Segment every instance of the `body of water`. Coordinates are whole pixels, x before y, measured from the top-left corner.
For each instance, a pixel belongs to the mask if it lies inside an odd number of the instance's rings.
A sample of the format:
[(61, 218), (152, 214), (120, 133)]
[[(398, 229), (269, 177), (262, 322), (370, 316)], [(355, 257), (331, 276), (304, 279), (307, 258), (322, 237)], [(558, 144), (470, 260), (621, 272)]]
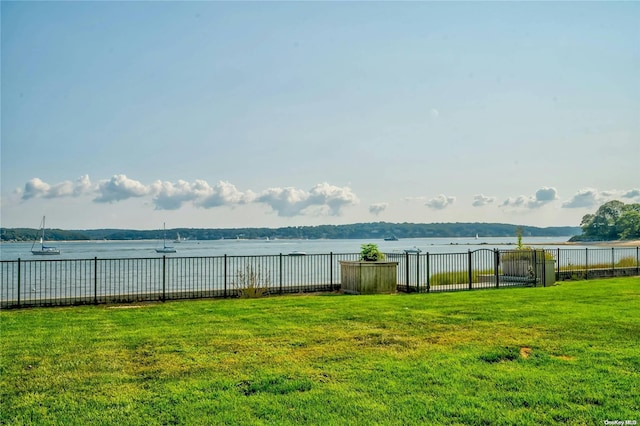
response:
[[(237, 256), (289, 254), (293, 252), (301, 252), (309, 254), (346, 253), (359, 253), (361, 244), (374, 243), (384, 252), (389, 253), (418, 248), (424, 253), (460, 253), (482, 248), (491, 249), (508, 249), (515, 248), (517, 238), (500, 237), (474, 238), (424, 238), (402, 239), (395, 241), (386, 241), (378, 239), (283, 240), (217, 240), (195, 241), (187, 240), (179, 243), (167, 242), (178, 251), (166, 256), (177, 257)], [(36, 256), (31, 253), (32, 243), (19, 242), (1, 243), (0, 248), (0, 260), (71, 259), (147, 258), (163, 256), (154, 250), (162, 247), (162, 241), (150, 240), (141, 241), (86, 241), (52, 242), (48, 245), (56, 246), (61, 251), (61, 255), (45, 256)], [(541, 248), (569, 248), (576, 249), (588, 247), (579, 245), (563, 245), (570, 237), (525, 237), (523, 242)]]

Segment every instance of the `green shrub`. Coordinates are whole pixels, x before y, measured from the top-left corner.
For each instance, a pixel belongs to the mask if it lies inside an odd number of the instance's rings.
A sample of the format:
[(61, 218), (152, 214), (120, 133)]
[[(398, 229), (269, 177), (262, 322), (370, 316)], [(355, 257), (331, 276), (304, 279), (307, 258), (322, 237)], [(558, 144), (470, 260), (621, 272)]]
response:
[(366, 261), (375, 261), (384, 260), (385, 256), (379, 249), (377, 245), (372, 243), (367, 244), (361, 244), (361, 260)]

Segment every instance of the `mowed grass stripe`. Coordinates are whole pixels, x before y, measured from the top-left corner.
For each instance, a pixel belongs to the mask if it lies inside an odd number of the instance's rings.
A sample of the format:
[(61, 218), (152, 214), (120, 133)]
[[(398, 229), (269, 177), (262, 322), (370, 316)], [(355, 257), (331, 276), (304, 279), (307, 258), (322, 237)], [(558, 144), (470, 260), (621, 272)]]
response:
[(399, 424), (601, 424), (606, 420), (640, 420), (640, 278), (623, 278), (566, 283), (548, 288), (521, 288), (437, 294), (358, 296), (324, 295), (225, 300), (206, 300), (134, 305), (31, 309), (0, 312), (2, 340), (0, 424)]

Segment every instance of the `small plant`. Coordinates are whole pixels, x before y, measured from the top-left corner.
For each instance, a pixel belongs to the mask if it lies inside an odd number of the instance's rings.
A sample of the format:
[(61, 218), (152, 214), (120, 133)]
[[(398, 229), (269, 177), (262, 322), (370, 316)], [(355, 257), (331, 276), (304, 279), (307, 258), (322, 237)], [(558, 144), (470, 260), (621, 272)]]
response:
[[(522, 234), (523, 232), (521, 227), (517, 227), (516, 232), (517, 242), (515, 250), (505, 253), (502, 257), (503, 260), (533, 260), (534, 256), (532, 252), (535, 250), (532, 247), (524, 245), (523, 240)], [(535, 254), (537, 259), (554, 260), (553, 254), (542, 249), (536, 249)]]
[(385, 256), (379, 249), (377, 245), (372, 243), (367, 244), (361, 244), (361, 261), (377, 261), (384, 260)]
[(522, 232), (523, 232), (521, 227), (517, 227), (516, 230), (517, 244), (516, 249), (519, 250), (523, 250), (527, 248), (529, 247), (525, 247), (522, 242)]
[(243, 269), (239, 269), (236, 274), (236, 279), (233, 284), (237, 291), (240, 298), (259, 298), (267, 295), (269, 291), (270, 281), (268, 274), (263, 275), (260, 267), (255, 268), (251, 265), (246, 265)]

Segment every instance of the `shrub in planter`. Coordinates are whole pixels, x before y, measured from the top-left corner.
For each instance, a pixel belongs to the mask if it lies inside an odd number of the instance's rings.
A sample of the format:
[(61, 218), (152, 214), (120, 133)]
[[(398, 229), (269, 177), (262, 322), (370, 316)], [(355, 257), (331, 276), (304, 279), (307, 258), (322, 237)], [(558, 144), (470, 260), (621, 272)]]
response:
[(384, 260), (385, 256), (379, 249), (377, 245), (372, 243), (367, 244), (361, 244), (361, 251), (360, 256), (362, 261), (379, 261)]
[(397, 262), (384, 262), (384, 255), (375, 244), (364, 244), (361, 246), (360, 261), (340, 261), (341, 269), (341, 288), (345, 293), (356, 294), (364, 294), (391, 293), (396, 291), (397, 283)]

